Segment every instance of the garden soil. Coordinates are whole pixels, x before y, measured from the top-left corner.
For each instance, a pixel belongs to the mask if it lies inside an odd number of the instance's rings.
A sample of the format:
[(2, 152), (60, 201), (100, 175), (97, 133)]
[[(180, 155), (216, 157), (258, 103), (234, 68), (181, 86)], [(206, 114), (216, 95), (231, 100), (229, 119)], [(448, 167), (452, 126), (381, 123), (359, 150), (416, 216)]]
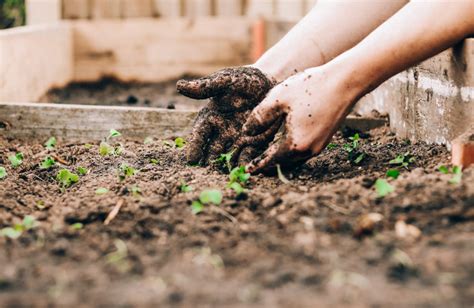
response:
[[(39, 224), (16, 239), (0, 237), (0, 306), (139, 306), (270, 307), (387, 306), (467, 307), (474, 303), (474, 168), (464, 170), (461, 182), (457, 184), (448, 183), (453, 175), (439, 173), (438, 166), (450, 164), (449, 152), (442, 146), (398, 140), (384, 127), (361, 135), (360, 148), (367, 156), (357, 165), (350, 162), (342, 144), (352, 142), (340, 132), (332, 141), (338, 146), (326, 150), (296, 170), (283, 172), (290, 183), (284, 183), (277, 177), (259, 175), (250, 177), (245, 193), (239, 196), (227, 187), (228, 175), (217, 167), (190, 166), (185, 163), (184, 151), (157, 139), (150, 142), (128, 140), (126, 135), (113, 140), (123, 144), (121, 155), (101, 156), (98, 152), (99, 142), (90, 140), (91, 145), (73, 144), (61, 139), (54, 150), (46, 150), (42, 145), (46, 140), (22, 141), (0, 138), (0, 165), (6, 167), (8, 175), (0, 183), (0, 229), (19, 223), (27, 215), (34, 216)], [(201, 214), (192, 214), (191, 205), (203, 189), (219, 188), (225, 196), (220, 206), (206, 206)], [(55, 179), (58, 169), (65, 168), (75, 172), (79, 166), (89, 171), (69, 188), (61, 189)], [(415, 159), (405, 168), (401, 167), (398, 179), (387, 179), (385, 174), (393, 158), (406, 152)], [(377, 178), (385, 178), (395, 190), (383, 198), (378, 197), (374, 184)], [(116, 170), (124, 163), (136, 168), (139, 173), (120, 181)], [(64, 164), (44, 170), (37, 165), (49, 154)], [(25, 154), (23, 164), (13, 169), (6, 158), (17, 152)], [(192, 187), (191, 192), (180, 192), (182, 182)], [(108, 188), (108, 193), (97, 196), (96, 191), (99, 187)], [(117, 214), (111, 221), (109, 216), (115, 207)]]

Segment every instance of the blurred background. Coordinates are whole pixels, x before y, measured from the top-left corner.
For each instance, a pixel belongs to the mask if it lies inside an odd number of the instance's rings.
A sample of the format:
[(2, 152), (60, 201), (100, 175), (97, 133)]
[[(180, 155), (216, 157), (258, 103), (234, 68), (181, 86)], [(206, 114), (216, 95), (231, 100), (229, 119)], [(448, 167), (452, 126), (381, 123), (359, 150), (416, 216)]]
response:
[(20, 26), (25, 24), (26, 17), (25, 6), (25, 0), (0, 0), (0, 29), (10, 28), (13, 27)]

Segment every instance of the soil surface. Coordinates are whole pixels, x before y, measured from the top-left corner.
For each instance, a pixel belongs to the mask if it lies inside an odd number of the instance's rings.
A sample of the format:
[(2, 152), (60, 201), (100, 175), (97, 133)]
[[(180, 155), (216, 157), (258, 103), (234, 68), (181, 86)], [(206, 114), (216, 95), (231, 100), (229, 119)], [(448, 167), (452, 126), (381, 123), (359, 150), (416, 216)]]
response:
[[(16, 240), (0, 236), (0, 306), (47, 306), (123, 305), (270, 307), (389, 306), (468, 307), (474, 302), (474, 168), (464, 170), (460, 184), (449, 184), (452, 175), (439, 173), (439, 165), (449, 165), (449, 154), (445, 147), (397, 140), (384, 127), (362, 135), (359, 150), (367, 154), (359, 165), (350, 162), (342, 145), (351, 142), (340, 133), (333, 139), (336, 145), (291, 173), (284, 172), (290, 183), (283, 183), (278, 177), (252, 176), (246, 186), (248, 192), (239, 196), (226, 187), (228, 175), (212, 167), (196, 167), (185, 165), (184, 150), (167, 145), (158, 140), (145, 144), (122, 137), (115, 139), (125, 147), (120, 155), (102, 156), (98, 155), (98, 145), (70, 144), (61, 139), (54, 150), (45, 150), (42, 140), (27, 143), (0, 138), (0, 165), (6, 167), (7, 177), (0, 181), (0, 229), (19, 223), (27, 214), (35, 217), (39, 225), (25, 232)], [(376, 179), (385, 177), (391, 159), (408, 151), (414, 158), (396, 180), (387, 179), (395, 191), (380, 199), (373, 186)], [(55, 178), (60, 166), (43, 170), (37, 165), (48, 155), (53, 155), (73, 171), (83, 166), (89, 170), (77, 183), (62, 191)], [(206, 188), (220, 188), (225, 195), (220, 206), (205, 206), (204, 211), (196, 215), (191, 212), (191, 203)], [(116, 170), (124, 162), (140, 171), (120, 182)], [(6, 158), (17, 151), (24, 154), (23, 164), (14, 169)], [(118, 214), (108, 225), (104, 224), (111, 211), (121, 205)], [(179, 191), (182, 180), (194, 189), (189, 192)], [(108, 193), (98, 196), (95, 191), (99, 187), (108, 188)]]
[[(183, 110), (197, 110), (204, 106), (207, 101), (199, 101), (190, 99), (177, 93), (176, 88), (177, 79), (159, 83), (127, 82), (122, 82), (113, 78), (105, 78), (98, 82), (82, 83), (73, 82), (65, 87), (52, 89), (45, 94), (39, 101), (45, 103), (77, 104), (115, 106), (144, 107), (150, 107)], [(190, 80), (193, 76), (183, 76), (183, 78)]]

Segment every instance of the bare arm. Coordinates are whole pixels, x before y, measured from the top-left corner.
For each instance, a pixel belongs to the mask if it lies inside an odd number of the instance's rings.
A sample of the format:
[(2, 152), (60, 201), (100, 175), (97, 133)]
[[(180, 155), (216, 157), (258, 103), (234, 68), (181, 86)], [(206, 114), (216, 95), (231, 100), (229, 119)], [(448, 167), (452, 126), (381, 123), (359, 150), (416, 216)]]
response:
[(407, 0), (392, 0), (378, 1), (364, 0), (360, 1), (346, 0), (322, 0), (279, 42), (261, 57), (254, 66), (276, 79), (281, 81), (294, 74), (295, 70), (301, 71), (307, 68), (323, 65), (350, 48), (354, 46), (407, 3)]
[(326, 145), (354, 104), (361, 97), (395, 74), (449, 47), (466, 37), (474, 33), (474, 0), (445, 1), (434, 0), (430, 1), (412, 1), (374, 31), (356, 46), (324, 65), (309, 69), (302, 73), (289, 78), (272, 90), (264, 101), (255, 108), (244, 127), (245, 134), (254, 135), (264, 130), (271, 123), (282, 117), (286, 118), (286, 135), (280, 142), (273, 145), (260, 157), (253, 161), (248, 168), (254, 173), (278, 163), (287, 164), (292, 161), (305, 159), (320, 152)]

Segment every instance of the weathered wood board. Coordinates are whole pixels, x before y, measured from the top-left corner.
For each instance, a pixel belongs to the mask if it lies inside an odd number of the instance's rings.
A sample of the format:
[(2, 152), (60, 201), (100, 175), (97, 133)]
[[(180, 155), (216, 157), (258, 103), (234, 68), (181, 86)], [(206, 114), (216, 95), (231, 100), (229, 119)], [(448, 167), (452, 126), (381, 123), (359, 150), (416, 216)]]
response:
[[(0, 103), (0, 135), (21, 139), (37, 138), (42, 140), (54, 136), (63, 140), (88, 142), (101, 139), (108, 134), (110, 129), (117, 129), (128, 138), (142, 139), (148, 136), (163, 138), (168, 138), (178, 136), (186, 136), (191, 130), (197, 111), (182, 111), (152, 108), (130, 107), (98, 106), (72, 105), (32, 103)], [(348, 117), (343, 125), (363, 131), (373, 128), (382, 126), (386, 124), (386, 120)]]

